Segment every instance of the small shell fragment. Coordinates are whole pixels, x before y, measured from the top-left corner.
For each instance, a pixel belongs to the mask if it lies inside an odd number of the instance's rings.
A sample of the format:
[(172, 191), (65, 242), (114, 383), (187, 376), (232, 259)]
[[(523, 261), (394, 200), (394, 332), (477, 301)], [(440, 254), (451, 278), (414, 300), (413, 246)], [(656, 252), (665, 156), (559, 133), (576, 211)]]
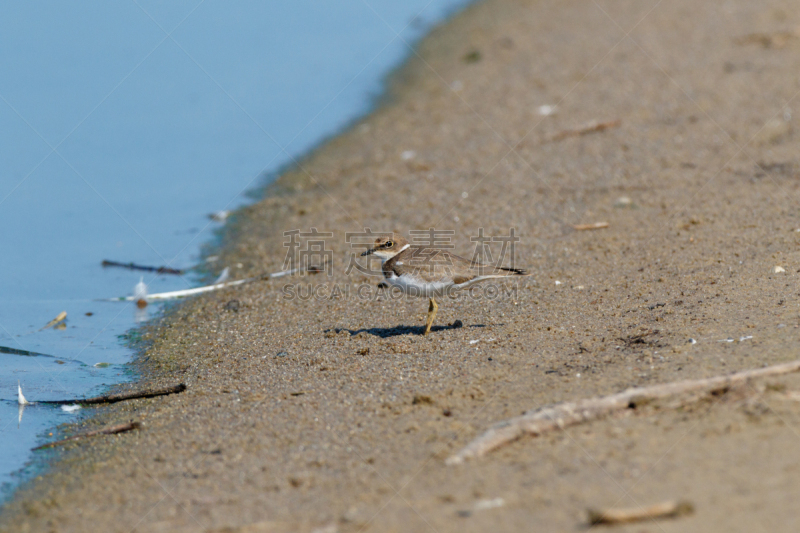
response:
[(775, 266), (774, 269), (774, 273), (784, 273), (786, 269), (781, 266)]
[(477, 501), (474, 505), (474, 510), (477, 511), (486, 510), (501, 507), (505, 505), (505, 500), (500, 497), (492, 499), (485, 499)]
[(614, 207), (621, 208), (630, 207), (634, 204), (631, 198), (626, 196), (622, 196), (617, 199), (614, 203)]

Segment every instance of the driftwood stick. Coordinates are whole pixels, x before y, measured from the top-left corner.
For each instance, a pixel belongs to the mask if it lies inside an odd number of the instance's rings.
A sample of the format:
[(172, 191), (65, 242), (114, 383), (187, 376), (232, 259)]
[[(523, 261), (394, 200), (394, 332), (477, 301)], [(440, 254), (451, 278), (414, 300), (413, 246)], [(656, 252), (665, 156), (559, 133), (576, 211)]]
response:
[(625, 508), (598, 510), (588, 509), (588, 520), (590, 525), (606, 524), (606, 525), (627, 523), (631, 522), (661, 518), (673, 518), (694, 513), (694, 507), (691, 502), (683, 501), (670, 501), (641, 508)]
[(734, 386), (755, 378), (779, 375), (800, 371), (800, 360), (792, 362), (705, 379), (680, 381), (647, 387), (634, 387), (613, 395), (557, 404), (540, 408), (517, 417), (495, 424), (457, 453), (446, 460), (446, 464), (451, 465), (460, 464), (471, 458), (477, 458), (503, 445), (516, 440), (525, 435), (538, 436), (557, 429), (599, 419), (613, 412), (635, 407), (653, 400), (693, 393), (679, 404), (685, 405), (700, 399), (703, 394), (725, 391)]
[(134, 391), (83, 399), (61, 400), (41, 401), (31, 402), (35, 403), (57, 405), (65, 405), (69, 404), (86, 405), (113, 403), (134, 399), (147, 398), (179, 393), (186, 390), (186, 385), (183, 383), (160, 389), (151, 389), (140, 391)]
[(158, 267), (142, 265), (139, 265), (132, 262), (126, 263), (108, 260), (103, 260), (101, 264), (104, 267), (118, 267), (133, 270), (152, 272), (160, 274), (169, 274), (180, 275), (184, 273), (184, 270), (163, 266)]
[(32, 450), (36, 450), (58, 446), (66, 443), (88, 437), (104, 434), (116, 434), (137, 429), (141, 426), (139, 422), (128, 422), (130, 423), (121, 424), (98, 430), (91, 431), (56, 441), (40, 445)]
[(56, 356), (35, 352), (3, 346), (0, 346), (0, 354), (4, 354), (34, 357), (40, 356), (52, 358), (56, 358)]

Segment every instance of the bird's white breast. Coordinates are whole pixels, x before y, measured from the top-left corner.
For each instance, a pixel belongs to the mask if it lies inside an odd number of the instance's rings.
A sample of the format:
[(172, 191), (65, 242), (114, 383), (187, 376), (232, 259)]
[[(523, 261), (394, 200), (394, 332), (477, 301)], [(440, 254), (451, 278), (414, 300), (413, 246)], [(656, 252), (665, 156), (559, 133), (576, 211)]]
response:
[(403, 293), (414, 296), (429, 297), (441, 296), (448, 286), (452, 285), (452, 283), (442, 281), (428, 282), (420, 278), (414, 277), (407, 274), (398, 277), (393, 271), (385, 280), (388, 284), (401, 290)]

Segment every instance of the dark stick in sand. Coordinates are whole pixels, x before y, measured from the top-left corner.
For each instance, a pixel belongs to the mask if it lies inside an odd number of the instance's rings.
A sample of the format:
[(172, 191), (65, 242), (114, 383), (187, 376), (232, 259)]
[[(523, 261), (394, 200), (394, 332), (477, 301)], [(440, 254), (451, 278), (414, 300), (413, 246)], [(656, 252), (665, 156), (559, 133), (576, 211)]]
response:
[(710, 378), (675, 382), (646, 387), (634, 387), (616, 394), (547, 406), (529, 412), (517, 417), (495, 424), (457, 453), (446, 460), (446, 464), (452, 465), (464, 463), (467, 459), (480, 457), (503, 445), (514, 441), (526, 435), (538, 436), (562, 428), (599, 419), (614, 412), (632, 409), (657, 399), (684, 395), (676, 407), (686, 405), (700, 400), (707, 394), (720, 393), (755, 378), (779, 375), (800, 371), (800, 360), (792, 362)]
[(78, 440), (82, 438), (106, 434), (117, 434), (137, 429), (141, 426), (139, 422), (128, 422), (130, 423), (121, 424), (109, 427), (104, 429), (91, 431), (56, 441), (44, 444), (32, 449), (36, 450), (58, 446), (73, 441)]
[(141, 265), (136, 264), (132, 262), (128, 263), (124, 263), (108, 260), (103, 260), (101, 264), (104, 267), (117, 267), (140, 271), (155, 272), (159, 274), (171, 274), (180, 275), (184, 273), (184, 270), (161, 266), (162, 267), (157, 267)]
[(78, 405), (88, 405), (112, 403), (134, 399), (147, 398), (179, 393), (186, 390), (186, 385), (183, 383), (160, 389), (152, 389), (141, 391), (128, 392), (83, 399), (62, 400), (40, 401), (30, 402), (35, 403), (57, 405), (77, 404)]

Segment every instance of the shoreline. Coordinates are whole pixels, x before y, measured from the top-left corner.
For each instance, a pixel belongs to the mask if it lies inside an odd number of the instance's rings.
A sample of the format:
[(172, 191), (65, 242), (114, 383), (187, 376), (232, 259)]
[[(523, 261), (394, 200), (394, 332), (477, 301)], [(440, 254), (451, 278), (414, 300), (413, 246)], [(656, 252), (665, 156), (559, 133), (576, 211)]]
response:
[[(497, 235), (514, 226), (523, 237), (517, 262), (536, 274), (509, 299), (441, 304), (437, 324), (464, 323), (419, 336), (426, 305), (421, 301), (293, 300), (282, 298), (280, 279), (219, 291), (183, 302), (143, 335), (152, 344), (140, 361), (144, 383), (156, 387), (185, 379), (190, 389), (177, 396), (130, 402), (99, 411), (87, 427), (140, 420), (141, 431), (77, 444), (49, 472), (28, 485), (4, 509), (0, 531), (105, 529), (111, 531), (408, 531), (480, 529), (528, 530), (533, 521), (548, 531), (580, 527), (585, 508), (646, 505), (685, 495), (697, 513), (663, 525), (665, 529), (699, 531), (742, 526), (735, 509), (749, 508), (747, 520), (776, 528), (792, 519), (790, 502), (800, 491), (791, 473), (800, 413), (785, 395), (800, 386), (798, 376), (782, 377), (682, 412), (646, 411), (535, 439), (524, 439), (463, 467), (447, 467), (443, 460), (491, 425), (534, 407), (619, 391), (627, 387), (723, 374), (792, 359), (796, 342), (797, 219), (793, 202), (798, 192), (798, 137), (791, 119), (773, 122), (800, 87), (788, 74), (800, 66), (800, 45), (792, 41), (779, 49), (741, 42), (742, 36), (800, 26), (784, 0), (757, 7), (734, 1), (725, 16), (687, 1), (653, 8), (632, 3), (589, 12), (584, 4), (489, 0), (469, 6), (427, 37), (387, 87), (390, 100), (278, 177), (259, 202), (241, 209), (224, 236), (220, 264), (243, 263), (237, 277), (279, 270), (286, 256), (283, 231), (316, 227), (331, 232), (332, 283), (375, 285), (371, 276), (345, 273), (350, 251), (346, 231), (407, 231), (443, 225), (455, 231), (456, 253), (466, 254), (478, 227)], [(563, 135), (592, 122), (619, 124), (601, 131)], [(572, 226), (608, 221), (605, 229), (577, 232)], [(630, 40), (608, 21), (609, 17), (631, 32)], [(544, 105), (558, 105), (553, 116), (537, 111)]]

